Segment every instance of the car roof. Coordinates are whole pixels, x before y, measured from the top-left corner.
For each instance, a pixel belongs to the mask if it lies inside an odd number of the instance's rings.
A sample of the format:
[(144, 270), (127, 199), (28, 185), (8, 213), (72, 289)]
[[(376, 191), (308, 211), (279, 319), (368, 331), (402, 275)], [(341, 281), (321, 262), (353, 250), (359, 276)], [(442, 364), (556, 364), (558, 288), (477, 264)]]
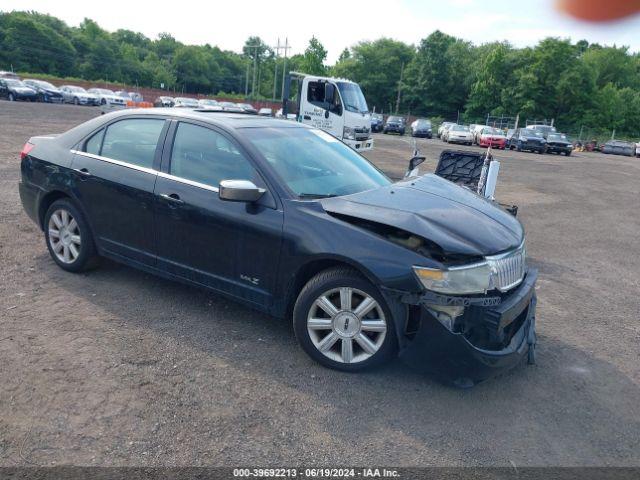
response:
[(125, 118), (129, 116), (153, 116), (160, 115), (172, 117), (176, 119), (184, 118), (202, 121), (215, 125), (219, 125), (230, 129), (264, 127), (307, 127), (306, 125), (288, 120), (273, 119), (268, 117), (263, 117), (256, 115), (231, 112), (217, 111), (199, 109), (152, 108), (132, 109), (117, 111), (109, 115)]

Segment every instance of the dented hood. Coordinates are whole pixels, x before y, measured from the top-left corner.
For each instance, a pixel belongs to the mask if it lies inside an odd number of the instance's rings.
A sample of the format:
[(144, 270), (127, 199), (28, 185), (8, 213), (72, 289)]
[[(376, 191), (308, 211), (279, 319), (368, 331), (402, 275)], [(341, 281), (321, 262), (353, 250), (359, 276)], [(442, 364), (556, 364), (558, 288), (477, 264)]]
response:
[(323, 199), (321, 203), (325, 211), (375, 222), (398, 228), (427, 239), (439, 245), (445, 253), (476, 256), (491, 255), (518, 247), (524, 239), (524, 231), (519, 221), (514, 217), (500, 208), (470, 191), (433, 174), (423, 176), (376, 189), (345, 196)]

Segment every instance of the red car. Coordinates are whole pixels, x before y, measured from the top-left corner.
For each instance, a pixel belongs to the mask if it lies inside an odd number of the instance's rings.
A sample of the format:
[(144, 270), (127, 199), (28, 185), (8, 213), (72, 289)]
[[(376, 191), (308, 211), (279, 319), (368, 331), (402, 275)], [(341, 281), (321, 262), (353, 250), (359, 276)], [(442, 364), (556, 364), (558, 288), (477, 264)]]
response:
[(482, 130), (479, 140), (479, 145), (482, 147), (487, 147), (490, 145), (495, 148), (505, 149), (506, 143), (506, 137), (504, 133), (499, 129), (490, 127), (487, 127)]

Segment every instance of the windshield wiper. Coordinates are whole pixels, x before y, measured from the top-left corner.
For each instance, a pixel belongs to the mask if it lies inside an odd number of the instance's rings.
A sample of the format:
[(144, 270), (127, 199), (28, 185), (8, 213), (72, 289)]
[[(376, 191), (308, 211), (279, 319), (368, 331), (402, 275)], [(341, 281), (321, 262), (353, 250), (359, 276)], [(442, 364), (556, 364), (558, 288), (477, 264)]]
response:
[(301, 198), (328, 198), (335, 197), (338, 195), (334, 194), (330, 194), (312, 193), (300, 193), (296, 195)]

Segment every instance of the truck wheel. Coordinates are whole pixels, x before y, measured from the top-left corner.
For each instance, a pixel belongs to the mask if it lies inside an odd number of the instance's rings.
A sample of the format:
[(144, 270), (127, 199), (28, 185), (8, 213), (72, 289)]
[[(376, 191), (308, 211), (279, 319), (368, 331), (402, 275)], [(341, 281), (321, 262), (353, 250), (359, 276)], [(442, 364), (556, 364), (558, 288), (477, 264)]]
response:
[(91, 231), (81, 211), (68, 199), (61, 199), (56, 201), (50, 206), (45, 215), (43, 224), (46, 242), (49, 252), (54, 261), (63, 269), (72, 272), (79, 272), (87, 269), (94, 265), (97, 255)]
[(301, 346), (310, 357), (326, 367), (344, 371), (359, 371), (388, 361), (396, 355), (397, 344), (392, 317), (384, 299), (377, 288), (355, 271), (345, 266), (322, 271), (311, 279), (300, 292), (294, 308), (293, 319), (295, 334)]

